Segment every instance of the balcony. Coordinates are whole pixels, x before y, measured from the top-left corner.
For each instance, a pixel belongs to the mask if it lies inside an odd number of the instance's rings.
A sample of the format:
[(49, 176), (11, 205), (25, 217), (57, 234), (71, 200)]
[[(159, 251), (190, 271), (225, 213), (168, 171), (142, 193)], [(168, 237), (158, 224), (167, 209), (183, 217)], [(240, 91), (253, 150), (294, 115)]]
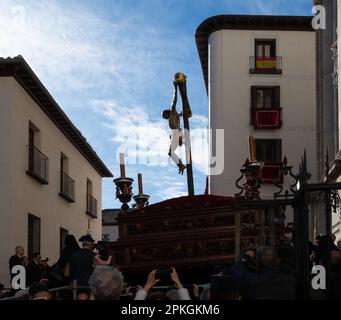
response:
[(251, 56), (250, 59), (250, 74), (282, 74), (282, 57), (259, 57)]
[(94, 198), (91, 194), (87, 194), (87, 209), (86, 213), (92, 217), (95, 218), (99, 217), (97, 215), (97, 199)]
[(281, 128), (282, 124), (281, 114), (282, 114), (281, 110), (283, 110), (281, 108), (271, 109), (266, 109), (264, 108), (260, 109), (256, 109), (252, 108), (251, 110), (252, 116), (252, 124), (255, 130), (256, 129), (277, 129)]
[[(278, 182), (281, 184), (283, 183), (283, 175), (280, 171), (280, 167), (282, 167), (278, 164), (265, 164), (262, 170), (262, 183), (267, 184), (275, 184), (273, 183)], [(279, 182), (278, 180), (279, 177)]]
[(62, 173), (61, 176), (61, 191), (59, 195), (63, 198), (69, 202), (74, 203), (75, 201), (75, 181), (65, 173)]
[(28, 169), (26, 172), (28, 175), (35, 179), (42, 184), (47, 185), (48, 183), (49, 160), (39, 149), (32, 145), (28, 145)]

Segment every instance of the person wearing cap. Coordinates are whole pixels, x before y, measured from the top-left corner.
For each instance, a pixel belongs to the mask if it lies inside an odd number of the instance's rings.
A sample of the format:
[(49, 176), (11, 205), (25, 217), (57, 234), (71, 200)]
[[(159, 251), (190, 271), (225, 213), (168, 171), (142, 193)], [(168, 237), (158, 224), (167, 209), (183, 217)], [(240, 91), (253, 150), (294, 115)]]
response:
[[(91, 275), (93, 271), (94, 263), (94, 259), (96, 255), (93, 251), (95, 247), (94, 244), (94, 239), (89, 235), (84, 235), (79, 240), (82, 244), (82, 250), (76, 252), (71, 256), (70, 265), (70, 276), (72, 283), (76, 281), (77, 286), (85, 287), (89, 287), (89, 280)], [(77, 290), (78, 297), (90, 296), (90, 289), (82, 289)]]

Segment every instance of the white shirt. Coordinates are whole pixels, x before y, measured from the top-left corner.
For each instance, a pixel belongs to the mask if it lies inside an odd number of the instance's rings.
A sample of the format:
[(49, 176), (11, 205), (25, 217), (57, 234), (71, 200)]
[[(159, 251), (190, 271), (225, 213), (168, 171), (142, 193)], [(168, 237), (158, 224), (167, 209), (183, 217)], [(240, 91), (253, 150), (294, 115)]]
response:
[[(188, 290), (185, 288), (181, 288), (179, 289), (178, 290), (178, 294), (179, 300), (188, 301), (186, 300), (191, 300)], [(148, 294), (144, 289), (142, 289), (137, 292), (134, 300), (145, 300)]]

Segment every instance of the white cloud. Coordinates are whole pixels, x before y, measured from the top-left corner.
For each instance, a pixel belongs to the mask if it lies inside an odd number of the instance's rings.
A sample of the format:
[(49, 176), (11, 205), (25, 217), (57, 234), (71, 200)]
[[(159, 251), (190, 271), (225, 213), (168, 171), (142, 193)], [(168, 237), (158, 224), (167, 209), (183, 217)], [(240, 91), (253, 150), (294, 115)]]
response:
[[(110, 20), (104, 18), (78, 2), (70, 2), (62, 0), (42, 0), (38, 2), (34, 0), (0, 0), (0, 56), (15, 56), (21, 53), (45, 85), (67, 111), (76, 106), (81, 109), (74, 112), (74, 121), (83, 125), (82, 132), (95, 147), (98, 152), (106, 155), (103, 161), (113, 165), (115, 152), (124, 139), (128, 138), (131, 143), (135, 143), (139, 134), (148, 137), (148, 143), (139, 140), (139, 149), (130, 153), (133, 158), (139, 155), (142, 160), (148, 157), (155, 162), (129, 167), (133, 174), (143, 170), (149, 190), (155, 193), (155, 198), (163, 199), (183, 195), (185, 191), (185, 177), (178, 177), (176, 166), (169, 160), (168, 153), (170, 132), (166, 121), (162, 119), (158, 106), (152, 105), (156, 96), (167, 99), (171, 97), (171, 77), (189, 56), (197, 53), (188, 51), (187, 43), (195, 44), (193, 36), (177, 32), (175, 28), (168, 30), (156, 29), (142, 21), (138, 13), (125, 14), (120, 8), (110, 15)], [(207, 117), (195, 114), (191, 120), (192, 128), (207, 128)], [(93, 119), (99, 123), (84, 122), (90, 109), (99, 116)], [(102, 123), (104, 132), (109, 134), (109, 138), (101, 136), (96, 128)], [(197, 169), (203, 171), (204, 165), (199, 165)], [(111, 194), (113, 189), (103, 191)], [(142, 130), (139, 124), (145, 124)], [(198, 154), (203, 155), (202, 148)], [(155, 161), (161, 158), (161, 163)]]
[[(123, 106), (114, 101), (100, 100), (95, 100), (91, 102), (92, 109), (103, 116), (105, 120), (102, 125), (108, 128), (112, 131), (112, 143), (118, 144), (116, 155), (116, 160), (118, 164), (118, 154), (124, 151), (127, 155), (127, 162), (131, 164), (145, 164), (151, 166), (174, 166), (168, 155), (170, 130), (167, 121), (161, 118), (157, 120), (152, 120), (148, 112), (147, 114), (148, 107), (130, 106)], [(206, 130), (207, 124), (207, 118), (200, 115), (194, 115), (191, 119), (191, 123), (194, 127), (191, 131), (192, 149), (192, 154), (194, 165), (200, 172), (207, 173), (207, 134)], [(177, 150), (181, 158), (184, 159), (184, 147)]]
[(272, 15), (291, 15), (295, 14), (299, 15), (310, 14), (310, 10), (313, 5), (313, 1), (309, 0), (278, 0), (274, 1), (264, 0), (225, 0), (223, 8), (227, 9), (227, 13), (234, 14), (242, 13), (247, 14)]
[(159, 71), (163, 69), (169, 69), (170, 60), (181, 59), (181, 55), (185, 50), (180, 44), (176, 46), (151, 27), (144, 26), (142, 33), (138, 23), (138, 17), (133, 15), (115, 16), (112, 21), (106, 20), (87, 10), (80, 5), (73, 7), (69, 5), (63, 5), (63, 1), (50, 0), (37, 2), (32, 0), (20, 1), (1, 0), (0, 5), (0, 56), (15, 56), (21, 53), (47, 85), (55, 90), (67, 86), (69, 90), (77, 91), (90, 89), (107, 91), (122, 99), (130, 101), (136, 100), (136, 96), (143, 93), (148, 86), (158, 86), (157, 76)]

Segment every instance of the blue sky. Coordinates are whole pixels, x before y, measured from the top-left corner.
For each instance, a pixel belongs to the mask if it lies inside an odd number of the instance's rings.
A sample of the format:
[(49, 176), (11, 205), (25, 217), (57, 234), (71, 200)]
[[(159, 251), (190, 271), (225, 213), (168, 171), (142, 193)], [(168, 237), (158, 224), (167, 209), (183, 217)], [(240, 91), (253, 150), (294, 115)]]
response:
[[(194, 39), (195, 31), (199, 24), (208, 17), (219, 14), (268, 14), (311, 15), (312, 0), (123, 0), (69, 1), (61, 0), (19, 1), (11, 0), (0, 0), (0, 56), (6, 57), (21, 54), (31, 66), (56, 100), (116, 176), (120, 175), (116, 153), (128, 140), (129, 145), (137, 142), (143, 145), (137, 137), (139, 133), (148, 137), (149, 145), (128, 154), (126, 171), (128, 176), (136, 178), (138, 171), (144, 174), (144, 191), (151, 195), (151, 203), (186, 194), (186, 176), (178, 176), (176, 166), (167, 161), (169, 131), (166, 123), (161, 117), (162, 111), (170, 106), (172, 95), (172, 77), (179, 70), (188, 76), (188, 93), (194, 116), (190, 122), (194, 129), (207, 128), (207, 98), (200, 64)], [(103, 179), (103, 208), (117, 207), (119, 203), (115, 199), (112, 179)], [(202, 194), (205, 188), (205, 165), (198, 161), (194, 169), (196, 194)], [(137, 154), (163, 160), (162, 164), (140, 162), (133, 164)], [(195, 155), (204, 154), (199, 144), (194, 151)]]

